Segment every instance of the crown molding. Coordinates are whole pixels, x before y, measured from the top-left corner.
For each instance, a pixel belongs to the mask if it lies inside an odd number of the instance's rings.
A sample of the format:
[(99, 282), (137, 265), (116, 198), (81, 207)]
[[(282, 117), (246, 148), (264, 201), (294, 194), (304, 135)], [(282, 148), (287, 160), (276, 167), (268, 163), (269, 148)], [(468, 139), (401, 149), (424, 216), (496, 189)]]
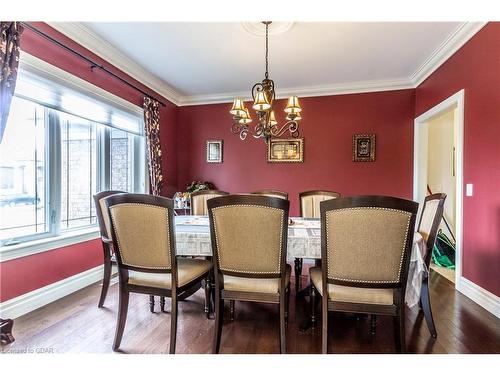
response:
[[(225, 92), (215, 94), (184, 96), (166, 83), (146, 70), (109, 43), (80, 23), (76, 22), (47, 22), (51, 27), (64, 34), (135, 79), (164, 97), (177, 106), (201, 105), (231, 102), (234, 98), (239, 97), (245, 100), (251, 100), (250, 92)], [(301, 97), (311, 97), (387, 91), (416, 88), (481, 29), (485, 26), (487, 22), (463, 22), (455, 30), (414, 72), (410, 77), (391, 80), (380, 80), (352, 82), (348, 83), (286, 88), (276, 91), (277, 98), (285, 98), (291, 95), (297, 95)]]
[[(348, 94), (398, 90), (414, 88), (413, 83), (407, 79), (400, 79), (396, 80), (387, 80), (365, 81), (328, 85), (322, 85), (290, 88), (276, 89), (276, 98), (281, 99), (294, 95), (302, 97), (309, 97), (339, 95)], [(184, 96), (180, 98), (179, 106), (183, 106), (209, 104), (232, 102), (236, 98), (241, 98), (244, 100), (252, 100), (250, 89), (248, 91), (242, 92), (231, 92), (207, 95)]]
[(162, 80), (149, 72), (133, 60), (124, 54), (114, 46), (100, 37), (82, 24), (77, 22), (45, 22), (50, 26), (70, 38), (90, 51), (103, 59), (107, 62), (162, 96), (177, 106), (181, 98), (181, 94)]
[(464, 22), (456, 28), (454, 32), (447, 37), (441, 44), (415, 71), (410, 78), (411, 82), (413, 83), (414, 87), (418, 86), (436, 70), (468, 41), (488, 23), (486, 22)]

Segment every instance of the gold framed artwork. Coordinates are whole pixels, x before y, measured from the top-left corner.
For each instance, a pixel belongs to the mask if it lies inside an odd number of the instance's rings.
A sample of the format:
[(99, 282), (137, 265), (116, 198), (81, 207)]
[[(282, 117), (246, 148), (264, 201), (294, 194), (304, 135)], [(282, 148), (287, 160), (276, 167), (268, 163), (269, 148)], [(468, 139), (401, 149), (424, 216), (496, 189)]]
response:
[(222, 163), (223, 161), (223, 140), (207, 140), (206, 143), (206, 159), (207, 163)]
[(268, 157), (268, 162), (273, 163), (300, 163), (304, 161), (304, 142), (303, 138), (280, 139), (276, 139), (270, 138), (267, 145)]
[(371, 162), (375, 161), (375, 153), (376, 145), (375, 134), (355, 134), (353, 137), (353, 162)]

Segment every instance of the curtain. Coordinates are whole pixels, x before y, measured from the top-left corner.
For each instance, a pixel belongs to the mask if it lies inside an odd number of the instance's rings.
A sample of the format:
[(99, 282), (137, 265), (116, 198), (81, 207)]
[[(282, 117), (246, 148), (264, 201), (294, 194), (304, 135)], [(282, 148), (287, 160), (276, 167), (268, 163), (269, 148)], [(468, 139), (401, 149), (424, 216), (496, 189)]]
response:
[(143, 107), (144, 111), (145, 131), (147, 143), (147, 150), (150, 181), (150, 191), (155, 195), (160, 195), (162, 186), (163, 175), (162, 174), (162, 162), (160, 141), (159, 132), (160, 127), (159, 118), (159, 111), (160, 103), (157, 101), (149, 97), (144, 97)]
[(19, 60), (20, 44), (20, 39), (23, 29), (19, 22), (0, 22), (0, 109), (0, 142), (2, 141), (10, 107), (15, 88)]

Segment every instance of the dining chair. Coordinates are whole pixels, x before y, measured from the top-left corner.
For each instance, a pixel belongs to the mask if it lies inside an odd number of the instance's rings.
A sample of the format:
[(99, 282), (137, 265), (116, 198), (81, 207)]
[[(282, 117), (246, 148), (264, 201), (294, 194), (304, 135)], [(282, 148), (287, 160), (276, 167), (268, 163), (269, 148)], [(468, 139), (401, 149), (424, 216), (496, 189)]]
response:
[(116, 265), (116, 260), (114, 254), (112, 245), (111, 224), (109, 216), (105, 204), (105, 199), (112, 195), (126, 193), (125, 191), (111, 190), (106, 191), (101, 191), (93, 196), (96, 210), (96, 214), (100, 232), (103, 251), (104, 269), (103, 279), (101, 292), (98, 304), (99, 308), (103, 307), (107, 294), (109, 288), (112, 269), (112, 265)]
[(283, 199), (287, 200), (288, 198), (288, 194), (289, 193), (276, 190), (258, 190), (260, 191), (255, 191), (250, 194), (252, 194), (262, 196), (274, 197)]
[[(340, 197), (340, 193), (332, 191), (318, 190), (313, 190), (311, 191), (306, 191), (299, 193), (300, 212), (300, 216), (304, 218), (320, 218), (320, 202), (326, 200)], [(296, 293), (300, 293), (302, 288), (301, 283), (301, 279), (303, 264), (303, 258), (295, 258), (294, 264)], [(316, 266), (320, 265), (317, 261)]]
[(321, 267), (310, 268), (311, 290), (311, 304), (314, 313), (315, 300), (318, 292), (321, 296), (322, 314), (322, 352), (327, 354), (328, 344), (328, 311), (336, 311), (354, 313), (362, 313), (393, 316), (394, 332), (397, 350), (405, 353), (405, 307), (404, 302), (418, 203), (394, 197), (374, 196), (356, 196), (324, 201), (320, 203), (321, 223), (321, 244), (322, 260)]
[[(114, 245), (119, 276), (119, 305), (117, 323), (113, 347), (114, 352), (119, 349), (123, 334), (126, 321), (130, 293), (138, 293), (172, 298), (171, 303), (170, 343), (169, 350), (171, 354), (175, 353), (177, 324), (178, 301), (188, 297), (201, 288), (201, 282), (209, 279), (212, 267), (211, 261), (203, 259), (177, 258), (174, 231), (174, 201), (167, 198), (145, 194), (121, 194), (111, 196), (105, 199), (111, 220), (113, 245)], [(211, 282), (205, 282), (205, 287), (209, 289)], [(205, 298), (209, 298), (210, 293), (205, 293)]]
[(286, 263), (288, 224), (289, 201), (280, 198), (251, 195), (231, 195), (212, 199), (208, 203), (212, 248), (214, 252), (215, 296), (215, 325), (212, 352), (219, 354), (223, 322), (224, 300), (231, 300), (277, 304), (279, 308), (279, 330), (280, 352), (286, 353), (285, 326), (288, 314), (291, 267)]
[(425, 242), (425, 246), (426, 252), (424, 258), (426, 269), (423, 276), (420, 299), (420, 305), (423, 311), (428, 328), (433, 338), (437, 338), (437, 331), (434, 322), (431, 307), (429, 291), (429, 269), (432, 256), (432, 252), (435, 244), (438, 231), (443, 215), (445, 199), (447, 195), (444, 193), (437, 193), (427, 196), (425, 199), (417, 230), (422, 236)]
[(229, 195), (229, 193), (224, 191), (212, 190), (203, 190), (197, 192), (191, 193), (190, 201), (191, 213), (193, 215), (200, 215), (204, 216), (208, 215), (207, 202), (209, 199), (222, 196)]

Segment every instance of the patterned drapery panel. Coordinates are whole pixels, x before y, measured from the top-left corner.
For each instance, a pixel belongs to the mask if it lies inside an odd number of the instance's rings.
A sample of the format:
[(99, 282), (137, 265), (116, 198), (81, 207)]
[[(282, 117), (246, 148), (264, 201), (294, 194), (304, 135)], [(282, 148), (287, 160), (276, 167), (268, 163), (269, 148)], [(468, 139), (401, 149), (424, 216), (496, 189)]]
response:
[(160, 140), (160, 134), (159, 109), (160, 103), (152, 98), (144, 97), (143, 107), (144, 111), (145, 129), (146, 135), (150, 182), (150, 188), (153, 195), (160, 195), (162, 186), (163, 175), (162, 174), (162, 162)]
[(11, 102), (14, 93), (19, 62), (20, 40), (23, 28), (18, 22), (0, 22), (0, 109), (0, 142), (2, 141), (4, 132), (6, 125)]

